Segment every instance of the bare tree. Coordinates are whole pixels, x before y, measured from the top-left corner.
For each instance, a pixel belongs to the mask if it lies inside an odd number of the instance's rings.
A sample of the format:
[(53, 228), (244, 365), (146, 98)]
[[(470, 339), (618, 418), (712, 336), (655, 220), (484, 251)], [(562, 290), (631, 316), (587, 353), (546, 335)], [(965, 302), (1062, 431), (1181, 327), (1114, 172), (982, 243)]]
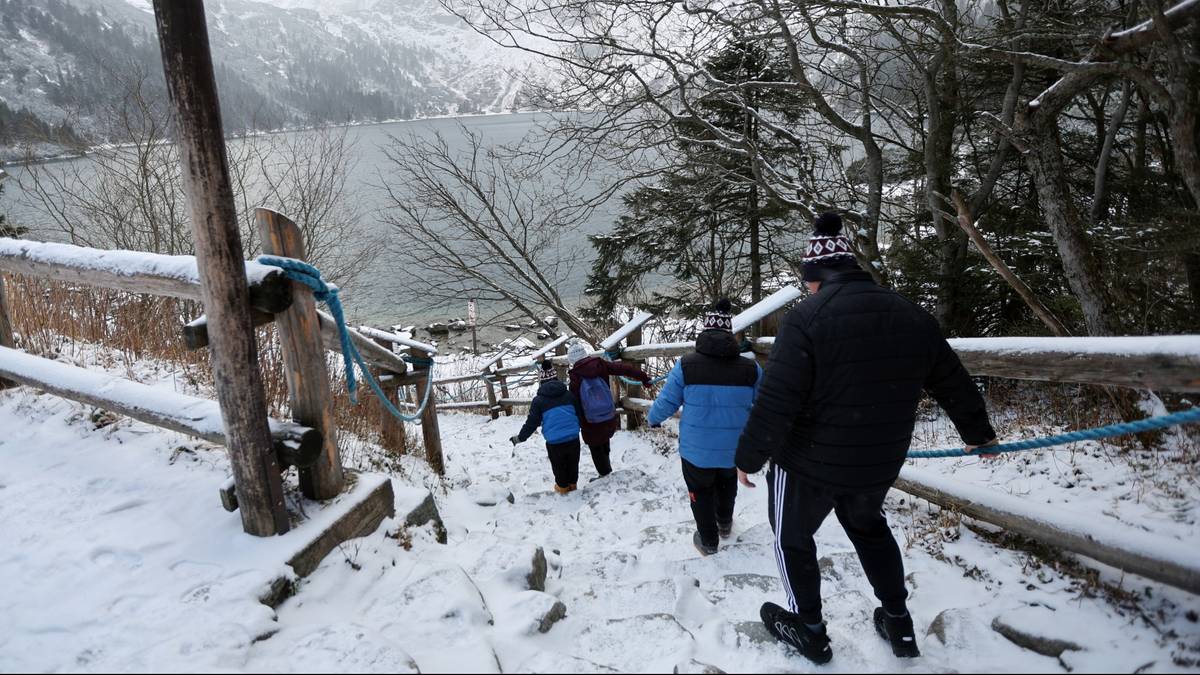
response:
[(581, 229), (596, 207), (588, 192), (586, 177), (571, 170), (564, 162), (549, 168), (542, 163), (524, 165), (515, 155), (488, 147), (481, 136), (460, 126), (464, 149), (456, 152), (444, 136), (393, 138), (385, 153), (390, 163), (380, 180), (388, 200), (383, 219), (395, 229), (395, 247), (404, 262), (397, 266), (412, 294), (434, 308), (471, 297), (512, 308), (498, 320), (517, 315), (536, 321), (553, 335), (557, 330), (544, 318), (553, 315), (576, 334), (594, 344), (602, 337), (569, 306), (569, 298), (560, 290), (573, 278), (588, 254)]

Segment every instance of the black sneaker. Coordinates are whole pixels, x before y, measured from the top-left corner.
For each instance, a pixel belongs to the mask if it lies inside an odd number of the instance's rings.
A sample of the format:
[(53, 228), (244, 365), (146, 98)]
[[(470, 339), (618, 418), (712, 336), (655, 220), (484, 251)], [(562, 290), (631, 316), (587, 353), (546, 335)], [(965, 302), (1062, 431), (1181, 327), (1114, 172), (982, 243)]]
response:
[(795, 648), (807, 659), (818, 665), (825, 665), (832, 660), (833, 654), (827, 632), (823, 629), (818, 633), (811, 630), (797, 615), (771, 603), (766, 603), (761, 607), (760, 616), (767, 630), (778, 640)]
[(693, 541), (695, 547), (701, 554), (701, 555), (706, 557), (714, 555), (718, 552), (718, 545), (709, 546), (704, 543), (699, 532), (694, 534)]
[(920, 655), (915, 636), (915, 632), (911, 615), (907, 614), (903, 617), (898, 618), (890, 616), (883, 608), (876, 608), (874, 616), (874, 621), (878, 634), (884, 639), (890, 642), (894, 655), (899, 658), (916, 658)]
[(733, 522), (731, 521), (727, 523), (718, 523), (718, 527), (720, 538), (725, 539), (729, 539), (732, 535), (733, 526)]

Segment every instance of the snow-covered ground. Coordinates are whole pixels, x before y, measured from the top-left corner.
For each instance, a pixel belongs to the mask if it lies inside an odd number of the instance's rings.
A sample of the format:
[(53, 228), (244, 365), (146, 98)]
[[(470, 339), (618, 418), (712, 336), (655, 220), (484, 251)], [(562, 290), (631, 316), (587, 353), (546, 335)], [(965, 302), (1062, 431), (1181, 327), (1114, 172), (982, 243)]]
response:
[[(401, 494), (432, 488), (450, 537), (442, 546), (428, 527), (410, 531), (395, 519), (329, 556), (293, 597), (274, 611), (255, 600), (279, 572), (287, 539), (257, 540), (240, 534), (239, 516), (221, 511), (215, 493), (229, 473), (223, 450), (126, 420), (114, 421), (75, 404), (20, 388), (0, 396), (0, 671), (204, 671), (640, 672), (797, 672), (814, 668), (765, 636), (756, 616), (762, 601), (781, 602), (763, 490), (742, 491), (734, 539), (714, 558), (701, 559), (690, 545), (691, 519), (670, 432), (621, 432), (614, 444), (615, 474), (598, 482), (585, 452), (579, 493), (554, 496), (544, 449), (536, 438), (515, 449), (507, 441), (522, 419), (445, 414), (440, 418), (450, 476), (437, 481), (413, 457), (391, 478)], [(888, 505), (905, 552), (924, 658), (910, 663), (896, 661), (868, 623), (876, 603), (845, 536), (832, 518), (819, 535), (835, 670), (876, 671), (1195, 671), (1200, 654), (1200, 597), (1108, 571), (1098, 579), (1072, 576), (1070, 563), (1047, 564), (984, 530), (897, 493)], [(1170, 437), (1166, 454), (1130, 455), (1093, 445), (987, 463), (977, 460), (923, 460), (924, 468), (1046, 504), (1095, 514), (1097, 528), (1115, 519), (1200, 551), (1194, 448)], [(1054, 659), (1017, 646), (992, 625), (1030, 633), (1053, 651), (1068, 642), (1080, 647)], [(951, 445), (943, 420), (928, 420), (917, 429), (922, 445)], [(1038, 433), (999, 416), (1006, 437)], [(170, 387), (170, 379), (159, 371), (142, 378)], [(539, 546), (546, 560), (544, 583), (536, 563)]]

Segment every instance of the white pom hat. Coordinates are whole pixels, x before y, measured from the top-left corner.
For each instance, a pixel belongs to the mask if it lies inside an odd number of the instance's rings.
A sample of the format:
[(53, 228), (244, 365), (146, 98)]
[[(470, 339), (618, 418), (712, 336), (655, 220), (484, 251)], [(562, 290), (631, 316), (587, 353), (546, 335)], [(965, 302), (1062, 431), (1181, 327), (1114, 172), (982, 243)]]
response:
[(567, 357), (569, 365), (573, 367), (579, 362), (588, 357), (589, 353), (588, 348), (582, 343), (577, 341), (572, 343), (568, 350)]

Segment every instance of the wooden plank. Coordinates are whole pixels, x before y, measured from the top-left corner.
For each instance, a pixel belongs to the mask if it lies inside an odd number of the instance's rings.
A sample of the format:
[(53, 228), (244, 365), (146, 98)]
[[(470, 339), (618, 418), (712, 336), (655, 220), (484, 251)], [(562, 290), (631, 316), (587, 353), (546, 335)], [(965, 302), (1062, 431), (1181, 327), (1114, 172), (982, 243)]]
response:
[[(11, 381), (38, 389), (57, 396), (114, 412), (148, 424), (178, 432), (224, 446), (228, 444), (220, 408), (216, 402), (142, 384), (103, 373), (95, 372), (35, 356), (7, 347), (0, 347), (0, 375)], [(287, 464), (300, 466), (311, 464), (319, 454), (323, 442), (318, 431), (299, 424), (269, 420), (272, 454)]]
[(544, 356), (566, 344), (574, 336), (566, 334), (545, 345), (533, 353), (528, 357), (529, 361), (527, 365), (538, 362)]
[[(375, 532), (383, 521), (395, 515), (395, 498), (391, 480), (386, 478), (381, 480), (362, 497), (354, 494), (348, 496), (357, 500), (353, 507), (330, 525), (287, 562), (299, 577), (306, 577), (315, 571), (326, 557), (341, 544), (353, 539), (367, 536)], [(360, 476), (358, 480), (365, 480)]]
[[(0, 270), (56, 281), (134, 293), (201, 301), (202, 292), (196, 258), (190, 256), (174, 256), (128, 251), (94, 249), (65, 244), (57, 244), (0, 238)], [(252, 262), (241, 261), (239, 252), (238, 261), (249, 289), (250, 305), (260, 311), (271, 314), (285, 310), (291, 302), (290, 285), (280, 270)]]
[[(299, 472), (299, 483), (304, 496), (316, 500), (328, 500), (341, 493), (345, 484), (343, 468), (337, 441), (337, 428), (324, 347), (313, 294), (307, 286), (293, 280), (293, 300), (289, 309), (275, 316), (281, 346), (293, 420), (300, 424), (317, 430), (323, 438), (322, 451), (317, 461)], [(303, 261), (307, 259), (305, 243), (299, 226), (284, 216), (268, 209), (258, 208), (254, 214), (265, 254)]]
[[(370, 338), (353, 329), (349, 329), (350, 338), (365, 362), (371, 365), (393, 373), (402, 374), (409, 371), (409, 366), (400, 356), (381, 346)], [(335, 321), (332, 316), (321, 310), (317, 310), (322, 338), (327, 349), (336, 353), (341, 354), (341, 339)]]
[[(388, 372), (407, 372), (408, 366), (401, 357), (359, 331), (350, 329), (351, 338), (364, 360), (370, 365)], [(201, 316), (183, 327), (183, 339), (190, 350), (208, 347), (208, 320), (206, 316)], [(333, 318), (326, 312), (317, 309), (317, 314), (322, 342), (326, 350), (341, 354), (341, 341)], [(275, 316), (254, 311), (253, 322), (256, 327), (275, 321)]]
[(284, 502), (278, 463), (272, 450), (265, 396), (261, 380), (239, 225), (229, 173), (226, 147), (202, 0), (153, 0), (168, 96), (173, 105), (184, 189), (187, 194), (203, 303), (210, 320), (211, 361), (239, 496), (244, 531), (259, 536), (287, 533), (290, 525)]
[(366, 326), (359, 326), (358, 331), (365, 336), (377, 340), (381, 340), (395, 344), (411, 348), (424, 353), (430, 356), (436, 356), (439, 352), (435, 346), (406, 338), (391, 332), (381, 330)]
[[(208, 347), (209, 343), (208, 332), (208, 316), (203, 315), (183, 326), (182, 333), (184, 343), (187, 348), (194, 351)], [(275, 315), (254, 309), (252, 313), (252, 322), (255, 328), (275, 322)]]
[[(397, 455), (407, 454), (407, 435), (404, 422), (390, 413), (383, 401), (377, 401), (380, 418), (380, 443), (383, 448)], [(375, 368), (375, 373), (387, 401), (398, 409), (404, 409), (400, 394), (402, 388), (400, 376)], [(383, 346), (390, 348), (391, 342), (382, 336), (374, 339)]]
[[(4, 273), (0, 273), (0, 347), (15, 348), (15, 335), (5, 287)], [(0, 390), (15, 387), (16, 382), (0, 378)]]
[(1070, 513), (1067, 509), (1051, 509), (1027, 500), (908, 467), (896, 484), (897, 489), (973, 518), (1052, 546), (1085, 556), (1107, 565), (1200, 595), (1200, 561), (1187, 543), (1147, 533), (1113, 521), (1099, 526), (1096, 516)]
[(743, 331), (783, 308), (803, 295), (801, 290), (792, 286), (787, 286), (735, 316), (733, 320), (733, 332), (737, 333)]
[(489, 411), (491, 419), (495, 420), (499, 418), (500, 407), (495, 385), (488, 372), (483, 372), (484, 377), (483, 381), (485, 385), (485, 390), (489, 407)]
[(613, 349), (617, 346), (628, 336), (655, 317), (650, 312), (639, 312), (627, 323), (611, 335), (603, 340), (599, 346), (602, 352)]
[[(950, 343), (967, 369), (974, 375), (1037, 381), (1049, 381), (1190, 393), (1200, 392), (1200, 336), (1148, 336), (1144, 337), (1062, 338), (971, 338), (951, 339)], [(755, 353), (768, 355), (774, 343), (773, 337), (755, 340)]]

